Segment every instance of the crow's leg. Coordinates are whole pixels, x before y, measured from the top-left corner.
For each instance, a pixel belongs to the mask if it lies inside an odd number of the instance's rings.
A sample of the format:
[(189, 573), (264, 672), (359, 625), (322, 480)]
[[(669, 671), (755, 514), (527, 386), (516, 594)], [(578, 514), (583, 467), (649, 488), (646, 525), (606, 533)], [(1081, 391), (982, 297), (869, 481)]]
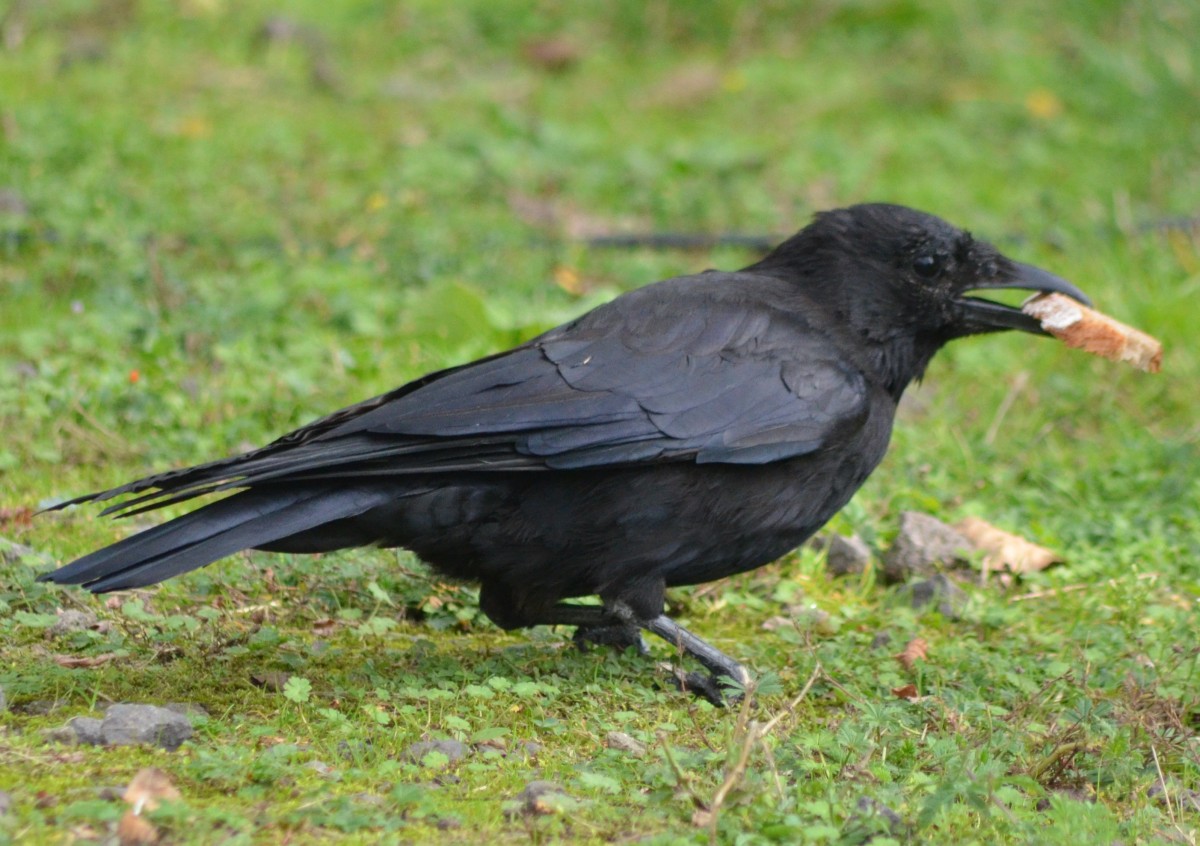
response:
[(712, 675), (672, 669), (676, 680), (682, 688), (702, 696), (717, 705), (725, 705), (726, 691), (719, 678), (726, 677), (744, 688), (751, 680), (750, 674), (742, 665), (664, 615), (660, 615), (648, 621), (640, 620), (626, 604), (616, 600), (601, 607), (558, 603), (540, 616), (538, 623), (578, 626), (573, 640), (583, 648), (590, 642), (622, 647), (635, 646), (643, 655), (647, 650), (638, 630), (643, 628), (674, 644), (677, 649), (697, 659)]
[(726, 676), (744, 686), (750, 682), (751, 678), (747, 670), (738, 662), (679, 625), (665, 615), (661, 615), (643, 625), (646, 629), (672, 643), (678, 648), (697, 659), (703, 666), (716, 676)]
[(583, 649), (588, 644), (612, 645), (621, 648), (634, 647), (643, 654), (648, 651), (640, 633), (640, 629), (646, 629), (673, 644), (679, 650), (697, 659), (709, 673), (688, 672), (672, 667), (672, 674), (680, 687), (703, 697), (720, 707), (726, 703), (727, 693), (719, 678), (725, 677), (744, 687), (752, 680), (747, 670), (739, 663), (662, 614), (648, 620), (640, 618), (625, 601), (607, 601), (604, 606), (582, 605), (560, 602), (521, 614), (519, 618), (511, 613), (511, 606), (503, 606), (505, 613), (502, 623), (488, 606), (484, 608), (489, 617), (506, 629), (538, 625), (568, 625), (577, 627), (573, 640)]
[(676, 623), (664, 614), (642, 624), (646, 629), (672, 643), (681, 651), (694, 657), (710, 672), (709, 676), (693, 672), (685, 673), (680, 670), (674, 671), (681, 687), (701, 695), (716, 705), (724, 705), (727, 691), (720, 681), (721, 677), (726, 677), (744, 689), (751, 681), (750, 675), (743, 665)]

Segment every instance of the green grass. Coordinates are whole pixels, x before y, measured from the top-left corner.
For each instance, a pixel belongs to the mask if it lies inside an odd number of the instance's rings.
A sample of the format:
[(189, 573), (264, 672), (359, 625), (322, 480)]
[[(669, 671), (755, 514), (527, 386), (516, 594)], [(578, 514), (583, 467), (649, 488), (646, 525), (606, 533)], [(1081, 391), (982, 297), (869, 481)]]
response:
[[(97, 794), (151, 765), (166, 769), (184, 798), (150, 815), (173, 843), (488, 842), (817, 843), (1196, 842), (1200, 828), (1186, 792), (1200, 790), (1197, 655), (1200, 541), (1196, 323), (1200, 260), (1196, 229), (1156, 230), (1155, 222), (1200, 211), (1200, 12), (1192, 2), (976, 3), (969, 9), (915, 0), (805, 3), (610, 3), (575, 9), (551, 4), (65, 0), (0, 10), (0, 303), (0, 533), (43, 555), (0, 564), (0, 786), (14, 801), (0, 817), (0, 841), (66, 843), (105, 837), (124, 807)], [(130, 531), (83, 508), (33, 518), (23, 509), (260, 443), (329, 410), (526, 337), (623, 290), (674, 274), (752, 260), (732, 247), (700, 253), (592, 249), (528, 220), (531, 205), (573, 220), (641, 231), (789, 233), (820, 208), (871, 199), (898, 201), (940, 214), (1080, 284), (1105, 311), (1155, 333), (1168, 345), (1164, 373), (1154, 378), (1030, 337), (977, 338), (942, 353), (903, 414), (888, 459), (834, 526), (885, 548), (904, 509), (983, 518), (1062, 551), (1067, 563), (1012, 585), (975, 587), (963, 620), (917, 614), (872, 577), (831, 581), (810, 550), (743, 577), (672, 595), (678, 618), (754, 668), (761, 687), (744, 708), (718, 710), (671, 690), (646, 657), (574, 650), (563, 630), (501, 634), (476, 611), (471, 588), (438, 582), (407, 555), (365, 550), (321, 557), (246, 554), (117, 602), (34, 583), (35, 573)], [(209, 713), (179, 752), (48, 745), (41, 733), (108, 701), (198, 703)], [(577, 45), (575, 64), (554, 72), (526, 58), (527, 43), (554, 35)], [(515, 812), (514, 797), (533, 779), (557, 781), (568, 794), (536, 816)], [(474, 750), (460, 763), (400, 754), (421, 738), (459, 738)], [(55, 608), (90, 608), (104, 626), (46, 639)], [(910, 674), (891, 657), (915, 636), (929, 642), (929, 656)], [(604, 747), (607, 732), (624, 731), (649, 745), (643, 759)], [(292, 38), (263, 38), (263, 23), (277, 14), (306, 29)], [(63, 669), (52, 656), (118, 656), (95, 669)], [(901, 828), (858, 809), (865, 797), (896, 811)], [(288, 688), (254, 683), (269, 672), (292, 673)], [(791, 613), (797, 623), (768, 633), (762, 623)], [(908, 702), (891, 691), (911, 682), (922, 698)], [(57, 701), (53, 714), (29, 714), (35, 701)], [(701, 819), (729, 777), (721, 807)]]

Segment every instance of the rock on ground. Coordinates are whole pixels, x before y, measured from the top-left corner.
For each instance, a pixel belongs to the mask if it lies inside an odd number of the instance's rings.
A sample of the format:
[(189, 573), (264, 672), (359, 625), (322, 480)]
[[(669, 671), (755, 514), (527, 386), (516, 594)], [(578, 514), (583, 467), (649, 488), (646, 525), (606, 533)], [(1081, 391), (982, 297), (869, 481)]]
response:
[(71, 610), (64, 610), (59, 612), (57, 621), (46, 630), (49, 637), (57, 637), (77, 631), (87, 630), (97, 623), (97, 616), (89, 611)]
[(193, 732), (190, 720), (182, 714), (155, 705), (117, 704), (109, 708), (103, 721), (102, 728), (105, 745), (151, 744), (170, 750), (177, 749)]
[(147, 744), (174, 751), (193, 734), (190, 720), (182, 714), (154, 705), (121, 703), (109, 706), (103, 719), (77, 717), (69, 721), (66, 726), (46, 732), (50, 740), (102, 746)]
[(646, 754), (647, 748), (645, 744), (626, 733), (618, 731), (610, 731), (606, 736), (605, 744), (608, 748), (624, 752), (636, 757), (641, 757)]
[(558, 813), (571, 803), (571, 799), (559, 784), (543, 780), (536, 780), (529, 783), (515, 798), (506, 812), (511, 816), (523, 814), (530, 815), (541, 815)]
[[(856, 812), (853, 816), (854, 828), (862, 827), (885, 831), (891, 836), (896, 836), (903, 833), (903, 820), (899, 814), (883, 803), (871, 797), (861, 796), (856, 803)], [(857, 842), (869, 842), (874, 838), (868, 834), (865, 839)]]
[(890, 583), (902, 582), (915, 575), (926, 576), (933, 575), (938, 565), (950, 565), (964, 560), (964, 555), (973, 550), (975, 546), (965, 536), (950, 526), (928, 515), (916, 512), (903, 512), (900, 518), (900, 532), (883, 558), (883, 570), (886, 581)]
[(464, 744), (456, 740), (427, 740), (412, 744), (403, 753), (405, 758), (416, 763), (421, 763), (425, 756), (431, 752), (437, 752), (446, 756), (449, 764), (453, 764), (469, 755), (469, 748)]
[(871, 558), (871, 550), (864, 541), (856, 535), (844, 536), (835, 534), (830, 537), (827, 549), (826, 568), (831, 575), (838, 576), (861, 574), (865, 569)]
[(915, 582), (905, 587), (903, 593), (907, 596), (912, 609), (920, 611), (936, 602), (936, 610), (945, 618), (951, 620), (959, 620), (970, 599), (966, 593), (945, 574), (937, 573), (928, 579)]

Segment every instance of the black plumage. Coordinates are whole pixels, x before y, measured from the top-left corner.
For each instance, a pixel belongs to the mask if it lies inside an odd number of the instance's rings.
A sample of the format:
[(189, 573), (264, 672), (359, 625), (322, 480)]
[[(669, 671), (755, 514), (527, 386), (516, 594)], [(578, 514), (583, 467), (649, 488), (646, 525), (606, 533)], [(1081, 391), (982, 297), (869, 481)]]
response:
[[(1086, 302), (1082, 293), (1056, 276), (1017, 262), (937, 218), (899, 206), (872, 204), (827, 212), (750, 268), (669, 279), (631, 292), (509, 351), (432, 374), (312, 423), (250, 453), (139, 480), (71, 503), (134, 495), (104, 512), (131, 513), (206, 494), (237, 492), (80, 559), (43, 577), (100, 592), (149, 585), (246, 548), (310, 553), (371, 544), (408, 548), (445, 575), (480, 582), (482, 610), (502, 628), (571, 623), (592, 639), (636, 643), (640, 626), (681, 644), (715, 673), (746, 679), (743, 668), (663, 616), (664, 587), (700, 583), (764, 565), (799, 545), (843, 506), (884, 456), (899, 397), (943, 344), (959, 337), (1010, 328), (1039, 333), (1039, 324), (1018, 310), (965, 295), (971, 290), (1012, 287), (1062, 292)], [(600, 596), (604, 608), (573, 605), (563, 599)], [(693, 675), (690, 682), (712, 694), (711, 684)]]

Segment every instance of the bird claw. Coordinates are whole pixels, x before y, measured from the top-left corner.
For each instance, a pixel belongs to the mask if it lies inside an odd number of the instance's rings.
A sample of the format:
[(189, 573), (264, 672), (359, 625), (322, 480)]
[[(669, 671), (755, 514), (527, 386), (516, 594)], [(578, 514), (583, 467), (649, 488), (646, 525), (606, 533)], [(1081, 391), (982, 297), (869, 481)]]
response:
[(660, 665), (669, 675), (679, 690), (691, 693), (717, 707), (726, 707), (740, 700), (745, 692), (727, 677), (686, 670), (672, 664), (665, 662)]

